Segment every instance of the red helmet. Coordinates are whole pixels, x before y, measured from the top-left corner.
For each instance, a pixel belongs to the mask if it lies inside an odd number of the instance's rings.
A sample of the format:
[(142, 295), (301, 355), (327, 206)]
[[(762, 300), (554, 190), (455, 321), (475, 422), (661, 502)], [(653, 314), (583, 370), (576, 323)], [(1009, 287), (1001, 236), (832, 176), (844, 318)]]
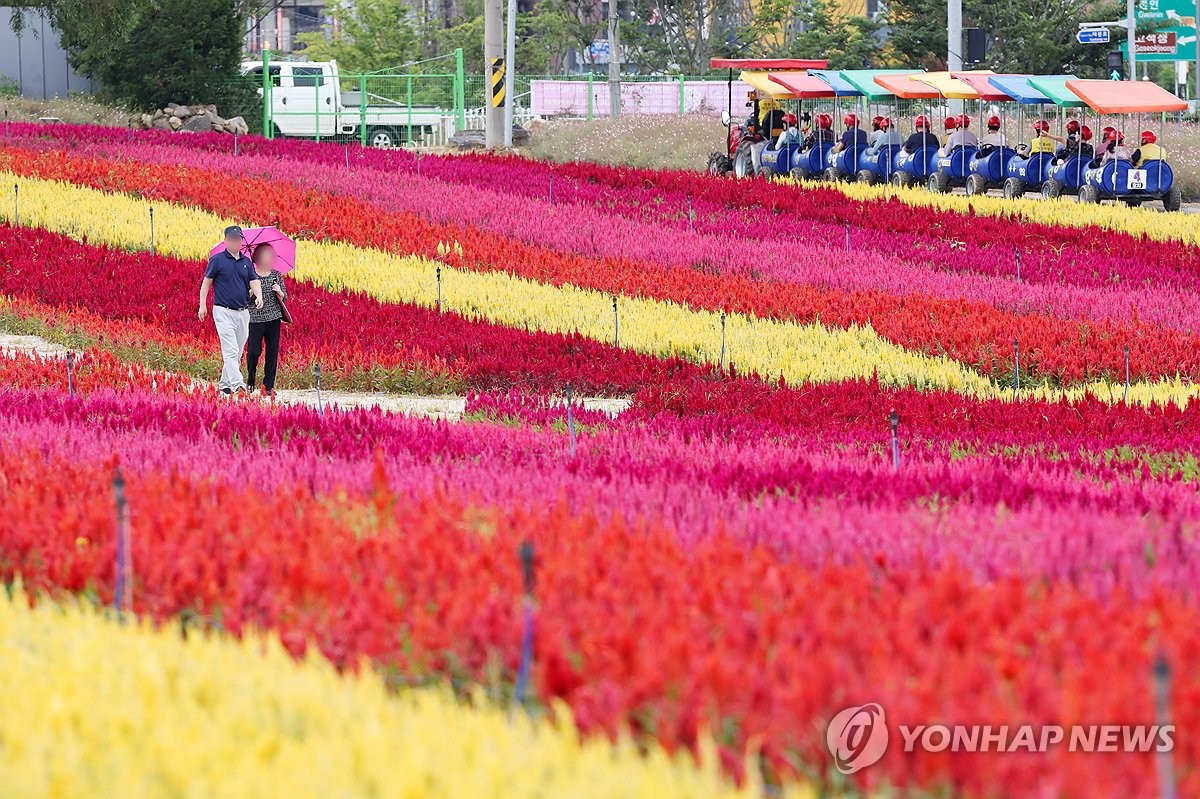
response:
[(918, 129), (928, 129), (930, 126), (930, 122), (928, 118), (923, 115), (919, 115), (915, 120), (915, 127)]
[(785, 114), (783, 118), (785, 125), (792, 126), (796, 125), (798, 120), (795, 114), (787, 113), (789, 114)]
[(820, 114), (818, 118), (818, 124), (821, 129), (831, 129), (833, 122), (832, 117), (828, 114)]
[(1144, 144), (1152, 143), (1156, 143), (1157, 139), (1156, 135), (1153, 131), (1146, 130), (1141, 133), (1141, 143)]
[(959, 122), (957, 117), (946, 117), (944, 124), (945, 130), (950, 131), (955, 130), (959, 126)]
[(965, 129), (969, 127), (970, 123), (970, 117), (965, 113), (958, 116), (957, 121), (959, 126)]
[(1102, 140), (1108, 140), (1111, 134), (1115, 132), (1115, 128), (1111, 126), (1105, 126), (1102, 131)]
[(1083, 125), (1080, 129), (1080, 136), (1082, 141), (1086, 142), (1091, 140), (1093, 136), (1092, 130), (1087, 125)]
[(1067, 122), (1066, 129), (1068, 134), (1076, 134), (1080, 131), (1081, 125), (1076, 119), (1072, 119)]
[(877, 129), (881, 127), (885, 118), (882, 116), (875, 116), (872, 121), (873, 126)]
[(1001, 126), (1001, 119), (997, 116), (993, 116), (988, 119), (987, 126), (989, 130), (998, 130)]
[(882, 117), (880, 120), (880, 128), (884, 130), (890, 129), (892, 127), (893, 123), (890, 117)]
[(844, 116), (843, 120), (844, 124), (848, 127), (854, 127), (858, 125), (858, 119), (856, 115), (852, 113), (849, 113)]
[(1124, 139), (1124, 135), (1115, 129), (1109, 129), (1106, 137), (1107, 141), (1114, 142), (1123, 143)]
[(1049, 132), (1049, 125), (1047, 121), (1043, 120), (1036, 120), (1033, 125), (1035, 132)]

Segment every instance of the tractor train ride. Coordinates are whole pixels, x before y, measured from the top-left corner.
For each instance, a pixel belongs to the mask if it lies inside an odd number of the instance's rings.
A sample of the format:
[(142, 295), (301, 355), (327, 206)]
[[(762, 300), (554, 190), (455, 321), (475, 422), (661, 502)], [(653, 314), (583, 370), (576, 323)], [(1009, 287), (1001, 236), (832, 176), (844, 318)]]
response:
[[(1166, 113), (1186, 111), (1187, 103), (1154, 83), (1086, 80), (1070, 75), (1035, 76), (976, 71), (930, 73), (914, 70), (828, 70), (826, 61), (803, 59), (714, 59), (711, 66), (728, 70), (729, 107), (723, 116), (727, 132), (725, 149), (710, 156), (708, 172), (737, 178), (791, 176), (797, 179), (886, 183), (899, 187), (922, 185), (942, 194), (961, 187), (969, 196), (999, 189), (1009, 200), (1033, 191), (1048, 199), (1072, 194), (1081, 202), (1118, 201), (1133, 205), (1159, 200), (1167, 211), (1178, 211), (1183, 201), (1157, 133), (1142, 126), (1142, 115), (1163, 121)], [(734, 69), (750, 90), (747, 95), (748, 118), (740, 124), (732, 120)], [(1120, 124), (1132, 121), (1140, 133), (1128, 145)], [(875, 114), (866, 125), (871, 109), (887, 109), (891, 115)], [(1018, 136), (1023, 141), (1008, 140), (1014, 121)], [(964, 109), (975, 103), (975, 117)], [(911, 134), (900, 133), (910, 123)]]

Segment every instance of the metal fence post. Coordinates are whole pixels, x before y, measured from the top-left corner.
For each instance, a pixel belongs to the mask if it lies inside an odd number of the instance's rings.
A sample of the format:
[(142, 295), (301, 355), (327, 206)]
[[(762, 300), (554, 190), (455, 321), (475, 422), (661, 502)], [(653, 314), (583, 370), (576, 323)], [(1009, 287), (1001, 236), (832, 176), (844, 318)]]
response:
[(359, 114), (360, 128), (360, 146), (364, 147), (367, 146), (367, 126), (366, 122), (367, 92), (366, 75), (359, 75), (360, 97), (360, 110)]
[(407, 142), (410, 146), (413, 142), (412, 129), (412, 117), (413, 95), (413, 75), (407, 75)]
[(269, 72), (270, 57), (268, 48), (263, 48), (262, 72), (263, 94), (263, 133), (265, 138), (269, 140), (273, 139), (273, 124), (271, 96), (272, 83)]
[[(315, 142), (321, 142), (320, 119), (320, 83), (314, 83), (315, 99), (314, 107), (315, 127)], [(316, 79), (318, 81), (323, 80), (319, 75)]]
[(457, 128), (456, 132), (464, 130), (466, 126), (465, 109), (465, 85), (464, 62), (464, 52), (462, 48), (457, 48), (455, 52), (456, 67), (455, 82), (455, 94), (454, 98)]
[(587, 121), (593, 121), (594, 105), (594, 75), (589, 70), (587, 78), (588, 91), (587, 114)]

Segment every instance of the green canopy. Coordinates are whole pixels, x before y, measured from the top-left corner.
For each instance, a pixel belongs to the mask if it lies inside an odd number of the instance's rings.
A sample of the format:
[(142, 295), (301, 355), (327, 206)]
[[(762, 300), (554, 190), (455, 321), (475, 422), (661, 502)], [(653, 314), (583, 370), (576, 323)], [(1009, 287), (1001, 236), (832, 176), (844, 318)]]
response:
[(1085, 107), (1086, 103), (1065, 85), (1068, 80), (1074, 80), (1074, 76), (1034, 76), (1027, 79), (1032, 87), (1046, 96), (1056, 105), (1062, 107)]
[(917, 74), (924, 70), (915, 69), (864, 70), (844, 70), (840, 72), (841, 78), (850, 84), (861, 93), (870, 101), (882, 101), (894, 98), (892, 93), (874, 81), (875, 75), (894, 74)]

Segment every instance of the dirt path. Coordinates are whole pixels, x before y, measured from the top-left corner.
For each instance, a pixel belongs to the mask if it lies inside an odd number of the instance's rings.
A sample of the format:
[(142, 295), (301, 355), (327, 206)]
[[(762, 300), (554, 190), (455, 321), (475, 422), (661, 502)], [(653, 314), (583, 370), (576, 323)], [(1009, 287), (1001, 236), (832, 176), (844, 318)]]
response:
[[(453, 395), (424, 395), (322, 391), (320, 401), (324, 407), (337, 406), (342, 408), (377, 407), (383, 411), (422, 417), (455, 421), (463, 417), (465, 409), (465, 397)], [(0, 334), (0, 352), (20, 352), (52, 357), (65, 357), (67, 348), (35, 336)], [(318, 399), (316, 389), (304, 390), (278, 390), (276, 399), (283, 404), (317, 407)], [(584, 398), (580, 401), (585, 409), (598, 410), (614, 415), (626, 409), (630, 404), (628, 399)]]

